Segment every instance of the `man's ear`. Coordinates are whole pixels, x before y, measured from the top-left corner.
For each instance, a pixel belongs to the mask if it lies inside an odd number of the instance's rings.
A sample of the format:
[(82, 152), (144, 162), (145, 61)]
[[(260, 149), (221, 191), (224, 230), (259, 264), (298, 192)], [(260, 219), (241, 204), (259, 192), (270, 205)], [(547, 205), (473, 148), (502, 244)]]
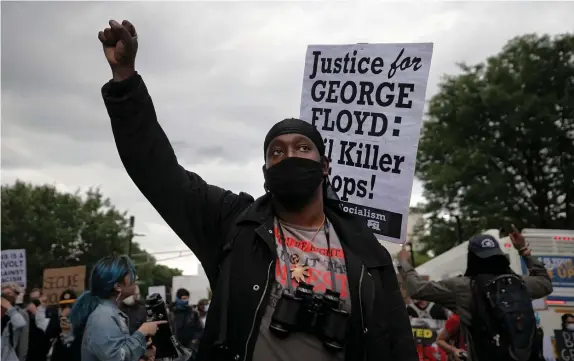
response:
[(323, 170), (323, 174), (326, 178), (329, 174), (329, 170), (330, 164), (329, 159), (325, 156), (322, 157)]

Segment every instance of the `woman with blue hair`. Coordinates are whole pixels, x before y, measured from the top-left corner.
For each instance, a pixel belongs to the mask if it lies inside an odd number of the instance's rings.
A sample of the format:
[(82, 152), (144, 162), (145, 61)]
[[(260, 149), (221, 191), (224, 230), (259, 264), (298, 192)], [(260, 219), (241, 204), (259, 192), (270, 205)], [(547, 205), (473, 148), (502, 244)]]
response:
[(136, 285), (136, 273), (134, 265), (128, 257), (122, 256), (107, 256), (98, 261), (94, 266), (91, 273), (89, 290), (85, 292), (78, 298), (73, 307), (70, 316), (73, 331), (76, 338), (81, 338), (81, 361), (139, 361), (146, 352), (147, 337), (153, 335), (157, 332), (158, 324), (166, 322), (147, 322), (141, 325), (137, 331), (130, 335), (128, 325), (129, 319), (118, 308), (118, 303), (135, 293)]

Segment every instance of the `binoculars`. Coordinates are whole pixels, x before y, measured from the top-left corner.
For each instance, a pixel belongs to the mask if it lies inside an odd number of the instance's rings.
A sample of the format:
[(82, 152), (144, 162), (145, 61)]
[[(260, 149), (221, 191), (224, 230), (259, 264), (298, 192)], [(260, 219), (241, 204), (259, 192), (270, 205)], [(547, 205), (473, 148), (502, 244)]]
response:
[(337, 352), (343, 350), (349, 313), (341, 308), (340, 293), (328, 289), (324, 294), (318, 294), (313, 291), (314, 286), (301, 282), (293, 293), (284, 290), (277, 304), (272, 317), (269, 328), (278, 337), (285, 338), (292, 332), (304, 332), (313, 334), (321, 340), (325, 348), (330, 351)]

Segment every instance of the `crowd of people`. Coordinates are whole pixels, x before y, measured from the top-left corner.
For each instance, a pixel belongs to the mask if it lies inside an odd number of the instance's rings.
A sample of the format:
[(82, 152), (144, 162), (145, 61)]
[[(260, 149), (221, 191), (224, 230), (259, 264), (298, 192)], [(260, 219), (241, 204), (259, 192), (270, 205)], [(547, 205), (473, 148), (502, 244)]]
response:
[[(532, 300), (542, 298), (552, 293), (552, 282), (545, 267), (532, 255), (530, 249), (523, 236), (512, 225), (511, 240), (528, 269), (528, 275), (520, 277), (510, 269), (510, 262), (495, 238), (489, 235), (481, 235), (474, 237), (469, 241), (466, 272), (462, 275), (438, 281), (429, 281), (418, 275), (409, 262), (410, 257), (407, 251), (400, 251), (398, 268), (408, 295), (416, 300), (410, 308), (409, 316), (441, 320), (446, 320), (437, 337), (436, 343), (448, 356), (449, 360), (459, 361), (468, 360), (512, 360), (545, 361), (544, 335), (538, 314), (533, 311)], [(446, 319), (441, 307), (433, 313), (431, 306), (437, 304), (449, 310)], [(571, 317), (566, 313), (563, 317), (563, 329)]]
[[(139, 292), (139, 287), (122, 277), (127, 283), (118, 294), (113, 289), (115, 282), (105, 278), (108, 274), (102, 273), (106, 265), (118, 267), (120, 273), (126, 271), (119, 266), (132, 264), (127, 257), (109, 257), (99, 261), (91, 275), (90, 289), (78, 298), (74, 290), (66, 290), (61, 294), (57, 305), (49, 305), (40, 288), (32, 289), (22, 297), (20, 285), (12, 284), (2, 284), (2, 318), (1, 361), (57, 361), (90, 360), (154, 360), (154, 346), (150, 342), (149, 336), (153, 336), (157, 330), (156, 325), (162, 322), (148, 322), (149, 317), (147, 308)], [(190, 292), (185, 289), (178, 289), (174, 300), (167, 309), (170, 332), (180, 344), (192, 350), (197, 350), (206, 321), (209, 304), (209, 300), (201, 299), (195, 306), (189, 303)], [(124, 342), (123, 334), (130, 335), (132, 347), (123, 348), (115, 346)], [(111, 284), (113, 290), (99, 291), (98, 285)], [(128, 351), (137, 357), (124, 358)], [(144, 348), (142, 355), (137, 354)]]
[(167, 315), (150, 318), (138, 295), (136, 269), (126, 256), (108, 256), (93, 266), (88, 290), (78, 297), (71, 291), (62, 293), (59, 308), (50, 310), (42, 302), (41, 289), (30, 293), (30, 302), (22, 308), (14, 305), (15, 289), (10, 286), (2, 289), (2, 361), (24, 361), (37, 354), (38, 360), (125, 361), (149, 361), (159, 357), (159, 334), (172, 333), (175, 349), (195, 350), (192, 357), (198, 361), (419, 361), (410, 318), (424, 315), (445, 321), (438, 342), (452, 360), (541, 361), (541, 344), (531, 301), (552, 294), (552, 283), (544, 266), (535, 258), (520, 232), (514, 228), (510, 239), (528, 268), (528, 276), (514, 274), (495, 237), (480, 234), (469, 241), (467, 270), (464, 275), (439, 281), (424, 280), (409, 263), (408, 250), (399, 252), (399, 271), (408, 296), (416, 300), (414, 307), (406, 307), (390, 253), (380, 244), (366, 224), (343, 210), (329, 182), (329, 162), (321, 133), (311, 124), (299, 119), (285, 119), (272, 126), (263, 142), (263, 171), (266, 195), (256, 199), (245, 193), (238, 194), (207, 183), (203, 178), (179, 165), (171, 144), (159, 124), (150, 94), (141, 76), (134, 70), (138, 45), (135, 27), (127, 20), (121, 24), (112, 20), (109, 27), (98, 34), (114, 78), (101, 89), (120, 157), (131, 179), (174, 231), (195, 254), (205, 270), (213, 291), (212, 300), (199, 302), (196, 311), (188, 305), (189, 292), (181, 289)]

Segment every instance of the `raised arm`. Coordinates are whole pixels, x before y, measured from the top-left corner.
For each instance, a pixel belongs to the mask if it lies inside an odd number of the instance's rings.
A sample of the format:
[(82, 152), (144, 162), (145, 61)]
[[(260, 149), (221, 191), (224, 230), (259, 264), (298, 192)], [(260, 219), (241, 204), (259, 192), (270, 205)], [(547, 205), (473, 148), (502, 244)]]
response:
[(511, 225), (511, 231), (509, 236), (514, 246), (526, 264), (529, 274), (523, 277), (523, 279), (530, 294), (532, 299), (539, 299), (550, 295), (553, 291), (552, 281), (545, 267), (537, 258), (532, 256), (529, 247), (524, 237), (517, 229), (514, 225)]
[(536, 257), (530, 256), (530, 252), (529, 249), (525, 255), (523, 251), (522, 257), (526, 264), (529, 274), (523, 277), (524, 281), (532, 299), (539, 299), (550, 295), (553, 291), (553, 287), (551, 279), (549, 276), (548, 272), (544, 266)]
[(207, 184), (199, 175), (187, 171), (179, 165), (173, 149), (166, 135), (157, 121), (154, 105), (142, 78), (135, 70), (135, 57), (137, 50), (137, 36), (134, 26), (126, 21), (120, 24), (112, 20), (109, 28), (99, 33), (99, 38), (103, 45), (105, 55), (112, 69), (113, 79), (102, 87), (102, 94), (111, 122), (116, 145), (122, 162), (132, 180), (168, 224), (196, 255), (209, 273), (216, 265), (224, 236), (235, 216), (253, 201), (252, 197), (243, 193), (238, 195), (218, 187)]

